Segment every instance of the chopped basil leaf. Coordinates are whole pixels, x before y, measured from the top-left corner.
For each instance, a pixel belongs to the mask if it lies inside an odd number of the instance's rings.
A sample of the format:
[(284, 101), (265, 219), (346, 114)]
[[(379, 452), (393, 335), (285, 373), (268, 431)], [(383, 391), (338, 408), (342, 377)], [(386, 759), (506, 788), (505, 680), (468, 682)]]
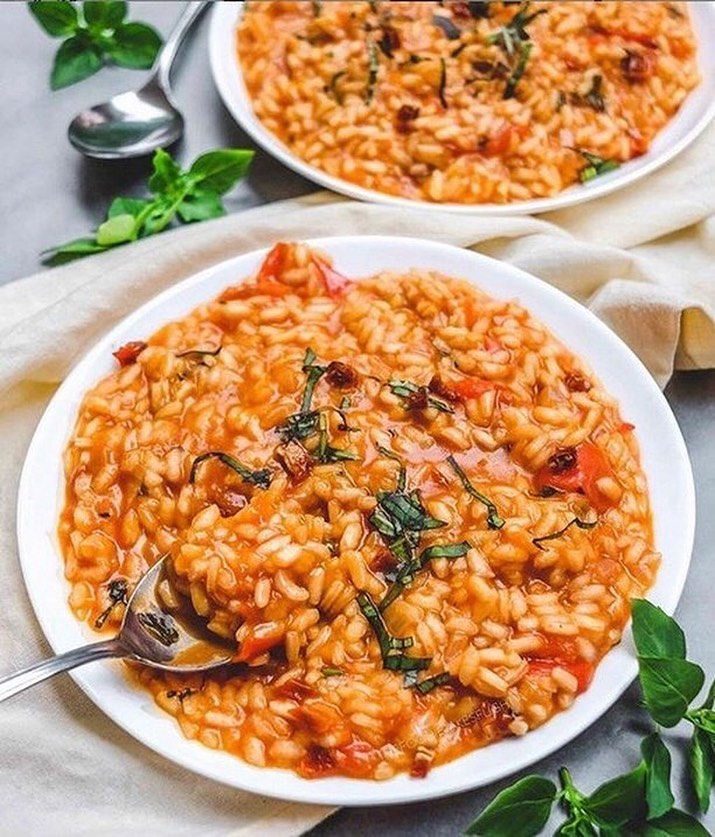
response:
[(213, 458), (217, 459), (237, 473), (245, 482), (266, 489), (270, 486), (272, 479), (272, 473), (270, 469), (266, 468), (254, 470), (244, 465), (234, 457), (227, 453), (216, 451), (211, 451), (200, 455), (195, 459), (192, 465), (189, 478), (189, 483), (194, 483), (196, 478), (199, 466), (208, 459)]
[(506, 83), (503, 95), (503, 99), (509, 99), (514, 97), (517, 85), (523, 76), (533, 47), (532, 42), (521, 45), (519, 58), (516, 66)]
[(505, 524), (504, 519), (499, 516), (496, 505), (490, 499), (474, 488), (466, 474), (456, 461), (453, 455), (447, 456), (447, 461), (459, 478), (466, 491), (485, 506), (487, 510), (487, 524), (490, 529), (501, 529)]
[(368, 75), (366, 95), (366, 104), (370, 104), (374, 97), (377, 83), (379, 68), (379, 61), (378, 48), (374, 41), (368, 38), (367, 40), (368, 62)]
[(536, 538), (532, 538), (532, 543), (538, 548), (542, 550), (545, 548), (541, 546), (542, 542), (559, 538), (563, 536), (569, 528), (575, 525), (580, 529), (585, 530), (589, 530), (595, 527), (598, 523), (598, 519), (591, 521), (586, 521), (576, 517), (575, 517), (561, 529), (555, 532)]
[(620, 163), (616, 160), (603, 158), (592, 153), (576, 148), (572, 149), (580, 154), (586, 160), (587, 164), (579, 173), (579, 178), (583, 184), (597, 177), (620, 167)]
[(409, 657), (401, 652), (405, 649), (410, 648), (415, 643), (411, 637), (401, 638), (395, 637), (390, 634), (379, 610), (369, 594), (362, 590), (357, 597), (357, 603), (363, 615), (372, 627), (380, 647), (384, 668), (390, 670), (408, 672), (428, 669), (432, 658), (425, 658)]
[(445, 685), (452, 680), (452, 676), (448, 672), (444, 672), (425, 679), (415, 684), (414, 687), (415, 691), (422, 695), (427, 694), (437, 687)]
[(442, 31), (449, 40), (458, 40), (461, 36), (461, 32), (452, 19), (441, 15), (434, 15), (432, 19), (433, 24), (442, 30)]
[(339, 668), (327, 666), (322, 668), (321, 672), (324, 677), (340, 676), (344, 674), (343, 670)]
[(422, 409), (429, 406), (433, 407), (441, 412), (450, 413), (454, 412), (453, 408), (446, 402), (430, 393), (428, 387), (424, 386), (420, 386), (409, 381), (397, 380), (392, 380), (387, 383), (391, 392), (404, 400), (405, 409)]

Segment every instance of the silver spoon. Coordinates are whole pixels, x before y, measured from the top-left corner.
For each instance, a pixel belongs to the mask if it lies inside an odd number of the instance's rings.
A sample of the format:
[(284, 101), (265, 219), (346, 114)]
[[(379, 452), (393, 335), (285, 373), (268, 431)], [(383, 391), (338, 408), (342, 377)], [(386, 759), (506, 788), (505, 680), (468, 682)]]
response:
[(122, 159), (145, 155), (160, 147), (166, 147), (180, 138), (184, 130), (184, 118), (173, 101), (170, 84), (170, 70), (181, 43), (192, 24), (209, 4), (207, 0), (188, 3), (156, 60), (149, 80), (140, 90), (121, 93), (106, 102), (80, 112), (69, 125), (68, 134), (71, 145), (87, 156), (103, 159)]
[(229, 663), (235, 651), (202, 626), (188, 602), (168, 613), (166, 606), (159, 603), (160, 590), (166, 578), (166, 556), (160, 560), (141, 578), (128, 602), (119, 632), (115, 638), (91, 644), (62, 654), (0, 679), (0, 702), (56, 674), (96, 660), (121, 657), (158, 669), (187, 673), (207, 670)]

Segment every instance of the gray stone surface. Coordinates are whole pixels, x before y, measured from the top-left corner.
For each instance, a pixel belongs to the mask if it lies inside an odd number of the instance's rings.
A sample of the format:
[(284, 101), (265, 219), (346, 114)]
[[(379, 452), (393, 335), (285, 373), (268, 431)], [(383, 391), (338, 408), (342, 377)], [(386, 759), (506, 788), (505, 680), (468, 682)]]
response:
[[(41, 32), (22, 3), (3, 3), (0, 7), (0, 111), (2, 119), (0, 182), (0, 283), (38, 271), (40, 250), (86, 233), (98, 222), (112, 197), (138, 191), (148, 172), (148, 162), (104, 163), (84, 160), (66, 143), (66, 126), (76, 111), (139, 83), (142, 73), (106, 68), (91, 80), (52, 94), (47, 81), (56, 44)], [(688, 635), (691, 656), (715, 674), (712, 593), (712, 545), (715, 541), (715, 452), (712, 429), (715, 424), (715, 372), (678, 374), (666, 392), (686, 439), (695, 470), (699, 517), (693, 565), (678, 613)], [(635, 763), (639, 738), (645, 731), (643, 714), (638, 711), (638, 692), (633, 687), (601, 720), (556, 754), (533, 768), (553, 775), (560, 764), (568, 764), (579, 785), (586, 791)], [(502, 784), (446, 799), (405, 806), (342, 810), (311, 832), (316, 837), (374, 832), (414, 837), (459, 834)], [(204, 19), (188, 45), (175, 76), (177, 100), (187, 116), (188, 133), (175, 151), (184, 162), (213, 147), (251, 145), (224, 109), (211, 81), (206, 42), (208, 19)], [(248, 179), (227, 201), (229, 212), (311, 191), (312, 185), (265, 155), (259, 154)], [(144, 2), (132, 4), (133, 16), (150, 21), (166, 34), (179, 10), (179, 3)], [(681, 804), (691, 807), (680, 769), (685, 736), (676, 731), (675, 784)], [(715, 817), (709, 816), (707, 825), (715, 829)], [(117, 810), (116, 824), (121, 825), (122, 813)]]

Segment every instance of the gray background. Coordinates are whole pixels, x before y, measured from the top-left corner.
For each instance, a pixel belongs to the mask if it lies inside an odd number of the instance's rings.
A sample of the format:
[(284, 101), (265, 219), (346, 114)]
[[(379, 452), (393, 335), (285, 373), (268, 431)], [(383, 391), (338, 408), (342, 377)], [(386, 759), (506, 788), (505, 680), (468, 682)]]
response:
[[(0, 283), (19, 278), (40, 269), (39, 253), (47, 247), (88, 233), (101, 219), (112, 196), (139, 193), (150, 167), (146, 159), (125, 163), (88, 161), (79, 156), (65, 140), (66, 126), (76, 111), (140, 83), (143, 73), (108, 68), (86, 81), (53, 94), (47, 82), (56, 43), (42, 33), (21, 2), (0, 4), (0, 97), (2, 164), (0, 168)], [(697, 488), (699, 520), (693, 565), (678, 613), (689, 639), (689, 655), (715, 675), (715, 644), (712, 640), (712, 545), (715, 540), (715, 448), (712, 431), (715, 420), (715, 372), (676, 374), (666, 393), (681, 426), (693, 461)], [(552, 775), (563, 763), (570, 767), (578, 786), (589, 792), (600, 782), (636, 765), (639, 739), (647, 731), (646, 720), (638, 708), (638, 691), (632, 687), (613, 709), (570, 744), (532, 769)], [(207, 51), (208, 16), (203, 19), (186, 49), (175, 77), (177, 101), (188, 119), (185, 139), (173, 150), (185, 163), (209, 148), (253, 146), (223, 108), (211, 79)], [(341, 810), (311, 832), (317, 837), (374, 831), (396, 835), (444, 835), (460, 833), (504, 783), (446, 799), (405, 806)], [(226, 200), (229, 212), (312, 191), (313, 185), (260, 152), (246, 181)], [(133, 17), (152, 22), (166, 35), (180, 8), (179, 2), (132, 3)], [(693, 808), (682, 779), (681, 758), (686, 738), (685, 731), (673, 735), (675, 751), (674, 782), (680, 807)], [(121, 826), (122, 812), (118, 809), (114, 825)], [(715, 828), (715, 815), (706, 820), (711, 829)]]

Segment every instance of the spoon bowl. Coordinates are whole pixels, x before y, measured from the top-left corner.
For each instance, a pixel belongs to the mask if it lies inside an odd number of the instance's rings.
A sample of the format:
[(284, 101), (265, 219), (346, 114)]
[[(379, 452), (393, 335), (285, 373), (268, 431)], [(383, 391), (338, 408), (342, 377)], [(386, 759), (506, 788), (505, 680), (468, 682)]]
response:
[(199, 0), (187, 4), (156, 60), (151, 77), (143, 87), (135, 91), (126, 91), (77, 114), (68, 126), (68, 137), (71, 144), (86, 156), (102, 159), (125, 159), (147, 155), (158, 148), (170, 145), (182, 136), (184, 129), (184, 118), (172, 98), (170, 82), (170, 71), (180, 45), (192, 24), (207, 7), (209, 0)]
[(119, 632), (114, 638), (75, 649), (0, 679), (0, 702), (56, 674), (96, 660), (107, 658), (123, 658), (155, 668), (183, 673), (200, 672), (231, 663), (235, 649), (207, 629), (193, 609), (188, 599), (177, 593), (169, 577), (167, 556), (163, 556), (141, 578), (128, 601)]
[(101, 159), (118, 159), (145, 155), (158, 148), (170, 145), (182, 136), (184, 129), (184, 118), (167, 93), (153, 79), (140, 90), (124, 92), (103, 103), (94, 106), (77, 114), (69, 125), (68, 134), (71, 144), (85, 155)]

